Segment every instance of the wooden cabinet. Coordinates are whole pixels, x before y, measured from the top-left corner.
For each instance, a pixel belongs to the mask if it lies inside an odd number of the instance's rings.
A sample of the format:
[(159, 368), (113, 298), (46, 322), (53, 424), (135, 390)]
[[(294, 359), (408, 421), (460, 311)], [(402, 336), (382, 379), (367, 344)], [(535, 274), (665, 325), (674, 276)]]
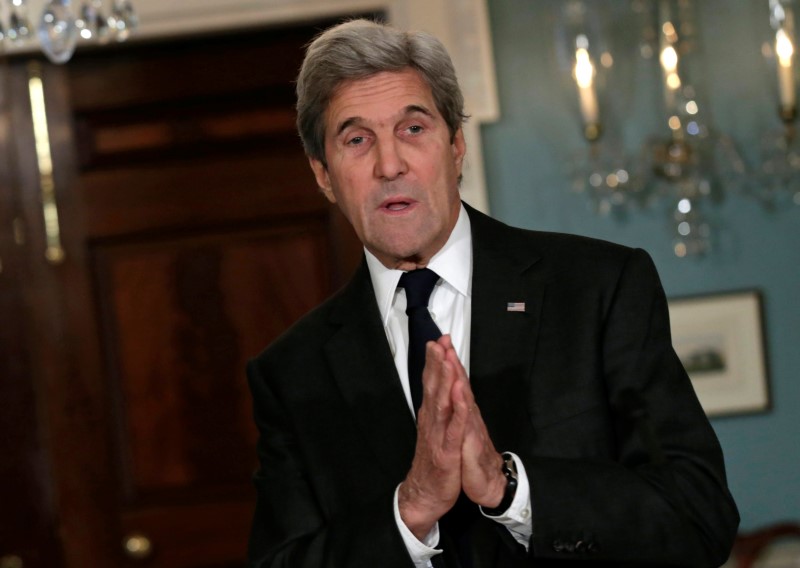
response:
[[(254, 498), (250, 477), (255, 468), (255, 433), (244, 373), (244, 362), (345, 281), (360, 258), (360, 247), (348, 225), (318, 192), (294, 129), (293, 82), (304, 46), (319, 26), (293, 26), (246, 33), (79, 51), (68, 66), (31, 68), (26, 58), (8, 64), (0, 165), (0, 350), (2, 438), (0, 556), (17, 554), (27, 567), (231, 567), (243, 564)], [(46, 233), (28, 87), (31, 73), (40, 73), (44, 87), (63, 262), (45, 260)]]

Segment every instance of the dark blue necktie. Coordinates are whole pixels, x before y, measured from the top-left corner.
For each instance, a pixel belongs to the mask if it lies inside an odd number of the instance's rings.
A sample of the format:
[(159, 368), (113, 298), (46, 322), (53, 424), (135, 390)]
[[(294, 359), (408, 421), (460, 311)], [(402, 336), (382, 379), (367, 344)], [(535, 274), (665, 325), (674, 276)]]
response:
[(408, 370), (410, 390), (415, 413), (417, 413), (422, 401), (422, 372), (425, 365), (425, 347), (428, 341), (435, 340), (442, 336), (441, 332), (434, 322), (428, 309), (429, 298), (435, 285), (440, 277), (430, 269), (425, 268), (404, 273), (401, 277), (398, 286), (404, 288), (406, 295), (409, 339), (408, 344)]

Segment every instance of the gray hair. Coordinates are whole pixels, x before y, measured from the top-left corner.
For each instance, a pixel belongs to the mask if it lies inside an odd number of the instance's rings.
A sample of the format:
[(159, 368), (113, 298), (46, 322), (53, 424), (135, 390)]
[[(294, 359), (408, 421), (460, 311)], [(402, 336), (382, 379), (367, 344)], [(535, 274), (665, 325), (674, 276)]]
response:
[(452, 139), (467, 117), (464, 113), (464, 101), (450, 57), (441, 42), (426, 32), (405, 32), (384, 24), (364, 19), (355, 19), (332, 27), (320, 34), (308, 47), (296, 83), (297, 105), (297, 126), (306, 154), (327, 166), (324, 143), (325, 133), (325, 110), (336, 90), (343, 81), (363, 79), (384, 71), (400, 71), (406, 68), (416, 68), (430, 87), (437, 109), (446, 122)]

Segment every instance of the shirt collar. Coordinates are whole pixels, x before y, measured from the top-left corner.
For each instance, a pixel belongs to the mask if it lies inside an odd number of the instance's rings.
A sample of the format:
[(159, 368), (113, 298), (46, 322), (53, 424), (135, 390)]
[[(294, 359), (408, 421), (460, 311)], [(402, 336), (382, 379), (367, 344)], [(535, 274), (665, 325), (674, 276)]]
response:
[[(469, 297), (471, 293), (472, 255), (472, 242), (471, 225), (468, 215), (462, 203), (457, 221), (445, 245), (434, 255), (427, 266), (436, 273), (459, 294)], [(383, 324), (386, 325), (397, 288), (398, 282), (404, 271), (386, 268), (372, 253), (365, 249), (366, 258), (378, 306), (380, 311)]]

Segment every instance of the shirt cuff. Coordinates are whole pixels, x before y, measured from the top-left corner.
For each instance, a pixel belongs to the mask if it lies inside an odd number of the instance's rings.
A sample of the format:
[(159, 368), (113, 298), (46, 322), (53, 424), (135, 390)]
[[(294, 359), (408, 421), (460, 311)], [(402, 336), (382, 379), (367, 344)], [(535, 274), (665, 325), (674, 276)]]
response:
[(517, 542), (523, 545), (527, 551), (532, 533), (532, 524), (530, 486), (527, 474), (521, 459), (516, 455), (510, 452), (505, 452), (510, 454), (514, 460), (518, 476), (516, 493), (512, 502), (507, 511), (498, 516), (489, 516), (482, 512), (486, 517), (505, 526)]
[(436, 523), (432, 529), (421, 542), (415, 536), (405, 524), (400, 516), (398, 500), (399, 484), (394, 493), (393, 504), (394, 514), (397, 526), (411, 558), (416, 568), (426, 568), (430, 566), (430, 558), (439, 554), (443, 551), (434, 547), (438, 546), (440, 536), (438, 523)]

